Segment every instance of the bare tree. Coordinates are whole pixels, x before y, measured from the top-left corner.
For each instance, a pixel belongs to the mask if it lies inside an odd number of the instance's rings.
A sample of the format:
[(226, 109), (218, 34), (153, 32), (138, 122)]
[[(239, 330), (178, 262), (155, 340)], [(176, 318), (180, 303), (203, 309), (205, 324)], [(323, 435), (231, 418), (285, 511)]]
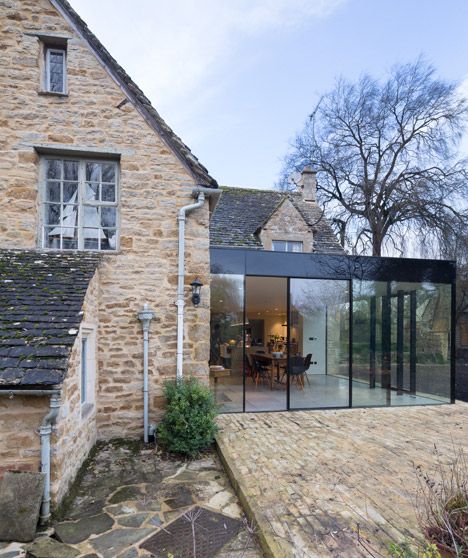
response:
[(423, 241), (437, 241), (437, 231), (450, 229), (454, 232), (468, 225), (467, 203), (468, 195), (466, 161), (457, 159), (457, 148), (468, 118), (468, 102), (457, 94), (457, 85), (436, 78), (434, 67), (421, 59), (416, 62), (395, 67), (384, 82), (365, 75), (356, 84), (339, 79), (335, 88), (320, 99), (301, 133), (297, 135), (291, 151), (286, 157), (279, 187), (284, 190), (290, 188), (290, 177), (306, 165), (312, 165), (318, 172), (318, 197), (339, 230), (341, 239), (356, 253), (369, 252), (380, 256), (383, 250), (404, 252), (410, 231), (417, 232)]

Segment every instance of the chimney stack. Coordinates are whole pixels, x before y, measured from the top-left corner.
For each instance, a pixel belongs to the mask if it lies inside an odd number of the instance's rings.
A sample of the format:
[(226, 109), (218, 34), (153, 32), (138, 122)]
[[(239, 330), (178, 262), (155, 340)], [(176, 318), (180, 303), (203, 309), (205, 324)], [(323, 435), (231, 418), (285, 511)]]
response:
[(309, 202), (316, 202), (316, 192), (317, 188), (316, 171), (310, 166), (305, 166), (301, 173), (300, 186), (300, 190), (303, 200)]

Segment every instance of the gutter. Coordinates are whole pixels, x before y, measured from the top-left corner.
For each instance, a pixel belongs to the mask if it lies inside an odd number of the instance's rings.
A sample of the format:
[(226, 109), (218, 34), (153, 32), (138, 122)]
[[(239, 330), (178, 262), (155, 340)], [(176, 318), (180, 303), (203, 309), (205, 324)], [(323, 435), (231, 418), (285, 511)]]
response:
[(186, 215), (194, 210), (202, 207), (205, 201), (205, 197), (218, 196), (221, 194), (220, 190), (200, 186), (192, 189), (192, 197), (196, 198), (196, 202), (180, 208), (178, 215), (179, 234), (178, 239), (178, 278), (177, 299), (176, 303), (177, 309), (177, 359), (176, 378), (178, 382), (182, 380), (183, 376), (183, 353), (184, 331), (184, 312), (185, 304), (184, 293), (185, 271), (185, 229)]
[(41, 449), (41, 472), (44, 476), (45, 481), (40, 514), (40, 523), (43, 524), (47, 523), (50, 517), (50, 493), (51, 449), (50, 439), (53, 427), (57, 418), (60, 406), (60, 390), (54, 389), (50, 390), (42, 389), (37, 390), (5, 389), (0, 389), (0, 396), (5, 395), (12, 399), (16, 396), (50, 396), (50, 410), (44, 417), (39, 430)]

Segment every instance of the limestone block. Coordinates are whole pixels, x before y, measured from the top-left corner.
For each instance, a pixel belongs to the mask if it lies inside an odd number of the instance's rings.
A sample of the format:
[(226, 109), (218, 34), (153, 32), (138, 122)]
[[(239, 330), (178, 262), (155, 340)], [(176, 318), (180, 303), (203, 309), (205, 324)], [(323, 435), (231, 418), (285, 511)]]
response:
[(33, 540), (36, 531), (44, 487), (44, 477), (42, 473), (24, 472), (6, 472), (0, 484), (0, 540), (7, 541), (29, 542)]

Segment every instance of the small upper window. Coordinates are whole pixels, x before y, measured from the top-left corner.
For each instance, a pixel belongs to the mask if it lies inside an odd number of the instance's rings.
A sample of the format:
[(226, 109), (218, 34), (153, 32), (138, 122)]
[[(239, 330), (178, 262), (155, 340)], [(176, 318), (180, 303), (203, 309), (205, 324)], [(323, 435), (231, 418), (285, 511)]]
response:
[(275, 241), (275, 239), (272, 243), (272, 251), (293, 252), (303, 252), (303, 241), (291, 241), (281, 240)]
[(45, 79), (46, 91), (56, 93), (66, 93), (66, 50), (62, 48), (46, 47), (45, 52)]

